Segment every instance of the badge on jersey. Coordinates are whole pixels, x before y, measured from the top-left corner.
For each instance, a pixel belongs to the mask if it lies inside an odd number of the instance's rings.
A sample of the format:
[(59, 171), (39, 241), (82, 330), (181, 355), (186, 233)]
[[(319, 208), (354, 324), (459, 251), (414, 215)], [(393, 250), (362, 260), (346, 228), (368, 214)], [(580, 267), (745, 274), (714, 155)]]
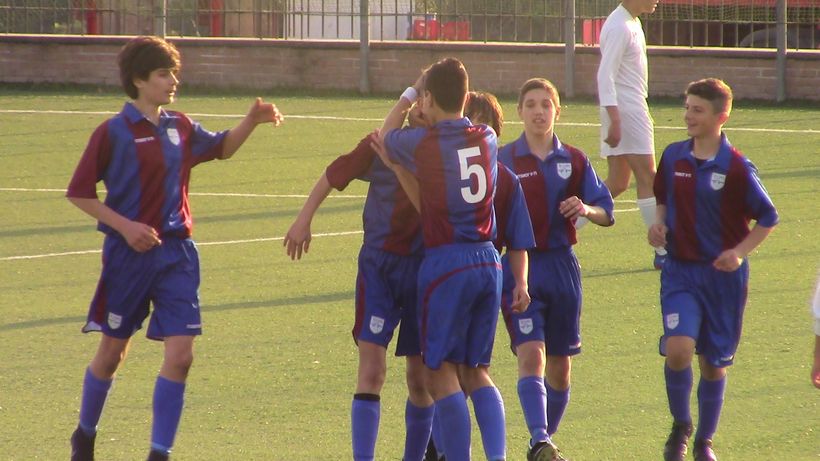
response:
[(567, 179), (571, 176), (572, 168), (571, 163), (567, 163), (556, 163), (557, 170), (557, 174), (563, 179)]
[(384, 325), (384, 319), (376, 316), (371, 316), (370, 321), (369, 327), (371, 332), (375, 334), (378, 334), (382, 332)]
[(716, 191), (721, 189), (724, 187), (726, 175), (718, 173), (712, 173), (710, 181), (711, 188)]
[(676, 328), (679, 324), (679, 314), (677, 313), (671, 313), (673, 314), (668, 314), (666, 317), (666, 325), (668, 329), (672, 330)]
[(179, 145), (180, 141), (179, 131), (175, 128), (168, 128), (166, 132), (170, 141), (175, 145)]
[(122, 316), (113, 313), (109, 313), (107, 321), (108, 325), (110, 328), (115, 330), (119, 328), (121, 326), (122, 322)]
[(519, 322), (519, 330), (524, 334), (530, 334), (533, 330), (533, 323), (532, 319), (527, 318), (525, 319), (520, 319)]

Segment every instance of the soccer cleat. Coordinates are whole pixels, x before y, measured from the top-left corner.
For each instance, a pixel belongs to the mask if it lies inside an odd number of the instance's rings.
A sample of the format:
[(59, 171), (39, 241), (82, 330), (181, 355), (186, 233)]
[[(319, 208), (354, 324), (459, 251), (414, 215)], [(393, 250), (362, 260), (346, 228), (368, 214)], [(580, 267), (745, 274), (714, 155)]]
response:
[(673, 424), (672, 429), (664, 447), (664, 461), (684, 461), (688, 448), (688, 440), (692, 433), (692, 423), (676, 421)]
[(94, 461), (94, 446), (96, 434), (92, 436), (89, 436), (78, 426), (71, 437), (71, 461)]
[(169, 455), (155, 450), (151, 450), (147, 459), (147, 461), (168, 461), (169, 459)]
[(663, 267), (667, 258), (667, 254), (661, 255), (656, 252), (654, 255), (653, 265), (656, 270), (661, 270)]
[(712, 440), (708, 439), (695, 439), (693, 446), (693, 453), (695, 461), (717, 461), (716, 456), (712, 448)]
[(569, 461), (562, 456), (559, 449), (550, 441), (543, 441), (537, 443), (530, 448), (527, 455), (527, 461)]
[(432, 437), (431, 437), (428, 443), (428, 445), (424, 456), (423, 461), (439, 461), (444, 458), (439, 458), (435, 444)]

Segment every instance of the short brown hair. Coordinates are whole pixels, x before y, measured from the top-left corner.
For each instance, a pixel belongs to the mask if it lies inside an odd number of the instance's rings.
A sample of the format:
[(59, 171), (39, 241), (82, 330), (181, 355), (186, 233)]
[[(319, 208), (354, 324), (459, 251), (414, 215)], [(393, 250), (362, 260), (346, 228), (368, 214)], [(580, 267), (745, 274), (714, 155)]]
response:
[(694, 95), (709, 101), (712, 105), (715, 113), (730, 113), (732, 108), (733, 94), (731, 89), (723, 80), (715, 78), (707, 78), (692, 82), (686, 87), (685, 96)]
[(434, 102), (444, 111), (450, 113), (462, 111), (468, 90), (469, 82), (467, 71), (462, 63), (457, 58), (445, 58), (430, 66), (425, 72), (425, 89), (431, 93)]
[(560, 99), (558, 91), (554, 84), (548, 80), (543, 78), (531, 78), (523, 84), (519, 92), (518, 107), (521, 108), (526, 94), (530, 91), (536, 89), (543, 89), (548, 93), (555, 107), (560, 109)]
[(180, 54), (174, 45), (161, 38), (153, 36), (139, 36), (128, 41), (119, 52), (118, 61), (121, 83), (127, 95), (133, 99), (137, 99), (139, 95), (138, 90), (133, 83), (133, 79), (147, 80), (151, 72), (158, 69), (171, 69), (175, 74), (181, 67)]
[(503, 125), (503, 111), (496, 97), (492, 93), (470, 91), (467, 96), (467, 100), (464, 107), (464, 115), (474, 123), (482, 123), (491, 126), (496, 133), (500, 138)]

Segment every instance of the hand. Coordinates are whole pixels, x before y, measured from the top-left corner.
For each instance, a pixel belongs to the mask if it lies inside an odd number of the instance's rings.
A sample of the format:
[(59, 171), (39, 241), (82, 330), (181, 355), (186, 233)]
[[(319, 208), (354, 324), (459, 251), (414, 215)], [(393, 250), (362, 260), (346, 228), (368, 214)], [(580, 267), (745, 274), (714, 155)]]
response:
[(531, 301), (530, 295), (528, 293), (528, 289), (527, 285), (521, 286), (517, 284), (512, 293), (513, 297), (511, 305), (511, 308), (514, 313), (521, 313), (526, 311)]
[(589, 208), (576, 196), (572, 196), (559, 203), (559, 212), (566, 218), (570, 220), (580, 217), (586, 217), (589, 213)]
[(268, 123), (272, 123), (276, 126), (280, 126), (284, 122), (284, 117), (275, 105), (271, 103), (264, 103), (261, 98), (256, 98), (247, 115), (255, 124)]
[(370, 145), (378, 155), (381, 160), (387, 167), (392, 169), (396, 163), (388, 155), (384, 141), (379, 135), (378, 131), (374, 131), (370, 136)]
[(298, 219), (291, 226), (283, 240), (283, 244), (286, 248), (287, 255), (293, 260), (301, 259), (303, 253), (307, 254), (309, 249), (310, 243), (312, 236), (309, 222), (305, 223)]
[(152, 227), (142, 223), (130, 220), (120, 232), (123, 237), (131, 248), (136, 251), (142, 253), (150, 250), (162, 244), (162, 242), (157, 231)]
[(721, 253), (713, 263), (713, 267), (721, 271), (732, 272), (738, 269), (743, 261), (743, 257), (734, 249), (729, 249)]
[(666, 236), (668, 229), (666, 225), (661, 223), (656, 223), (649, 227), (648, 234), (648, 241), (651, 246), (656, 247), (665, 247), (667, 243)]
[(620, 120), (612, 120), (609, 127), (608, 131), (607, 136), (604, 141), (608, 145), (612, 148), (617, 147), (621, 139), (621, 135)]

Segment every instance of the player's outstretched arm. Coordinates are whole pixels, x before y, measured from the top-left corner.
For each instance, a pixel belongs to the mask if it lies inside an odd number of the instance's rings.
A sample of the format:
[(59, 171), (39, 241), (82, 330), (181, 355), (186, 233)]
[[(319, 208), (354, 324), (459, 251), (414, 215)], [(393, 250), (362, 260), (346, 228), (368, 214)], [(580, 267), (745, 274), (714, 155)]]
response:
[(526, 311), (531, 301), (528, 291), (528, 283), (527, 279), (528, 273), (528, 254), (526, 250), (515, 250), (507, 248), (510, 266), (515, 282), (515, 286), (513, 292), (513, 298), (511, 304), (511, 308), (513, 312), (520, 313)]
[(726, 250), (719, 255), (713, 263), (713, 267), (719, 270), (730, 272), (737, 270), (744, 258), (760, 245), (768, 236), (775, 227), (767, 227), (756, 224), (749, 233), (735, 248)]
[(68, 197), (69, 201), (83, 211), (97, 220), (109, 226), (121, 234), (131, 248), (138, 252), (145, 252), (162, 243), (159, 237), (157, 230), (152, 227), (142, 223), (130, 220), (116, 212), (96, 198), (90, 198)]
[(287, 254), (292, 260), (301, 259), (303, 253), (307, 253), (309, 249), (310, 243), (312, 237), (310, 227), (314, 214), (329, 194), (332, 188), (327, 178), (326, 174), (323, 173), (311, 191), (306, 201), (296, 219), (284, 237), (283, 244), (286, 248)]
[(257, 125), (264, 123), (272, 123), (277, 127), (284, 121), (284, 117), (274, 104), (263, 102), (261, 98), (256, 98), (247, 114), (238, 125), (230, 130), (226, 136), (223, 146), (222, 159), (228, 159), (237, 151), (255, 129)]

